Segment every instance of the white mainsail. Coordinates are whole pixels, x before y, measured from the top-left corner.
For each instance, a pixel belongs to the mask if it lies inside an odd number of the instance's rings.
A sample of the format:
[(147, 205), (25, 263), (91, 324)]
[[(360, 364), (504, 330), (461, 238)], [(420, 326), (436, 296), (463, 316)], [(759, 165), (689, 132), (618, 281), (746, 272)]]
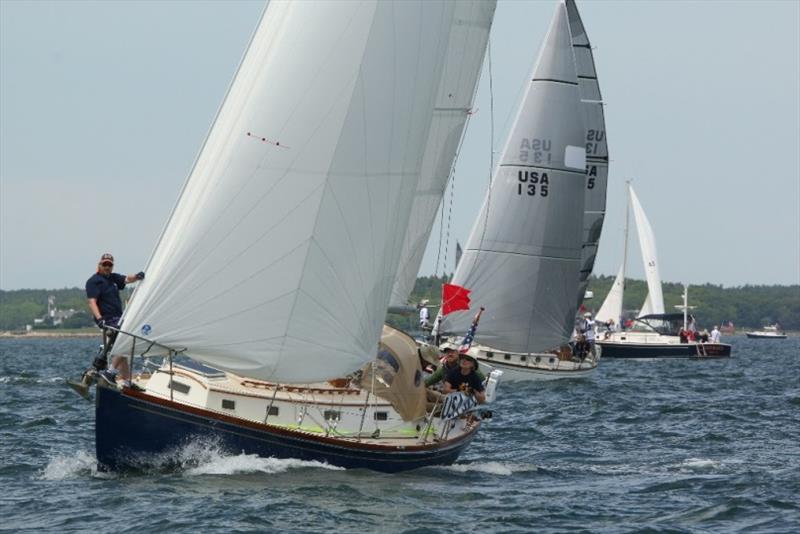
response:
[[(632, 187), (628, 181), (627, 185), (628, 197), (628, 204), (634, 213), (634, 217), (648, 285), (648, 293), (639, 313), (639, 316), (664, 313), (663, 297), (657, 259), (654, 234), (648, 220)], [(626, 219), (624, 237), (623, 261), (613, 284), (595, 317), (601, 321), (607, 321), (612, 317), (616, 322), (622, 315), (627, 257), (628, 242), (628, 213), (626, 209)]]
[(421, 174), (409, 220), (408, 230), (403, 243), (397, 277), (392, 292), (390, 305), (399, 306), (406, 304), (415, 282), (440, 203), (450, 177), (455, 154), (462, 138), (472, 107), (496, 4), (475, 0), (457, 2), (455, 16), (456, 22), (451, 32), (445, 65), (437, 96), (434, 117), (426, 147)]
[(574, 0), (566, 0), (566, 4), (576, 64), (580, 92), (584, 110), (587, 131), (585, 143), (587, 155), (587, 167), (585, 193), (583, 249), (581, 259), (581, 281), (577, 294), (578, 303), (582, 302), (593, 269), (602, 230), (606, 206), (606, 196), (609, 161), (603, 104), (590, 42)]
[[(559, 3), (522, 103), (494, 175), (493, 182), (474, 226), (452, 282), (470, 289), (473, 305), (486, 307), (478, 334), (480, 343), (508, 351), (529, 352), (555, 347), (570, 337), (577, 305), (575, 297), (579, 276), (583, 229), (586, 150), (584, 144), (586, 133), (566, 9), (563, 3)], [(452, 312), (443, 320), (441, 330), (449, 332), (465, 332), (474, 312)]]
[[(306, 382), (341, 376), (374, 357), (422, 169), (453, 27), (457, 24), (458, 2), (366, 1), (356, 2), (270, 2), (146, 270), (148, 275), (126, 311), (123, 328), (175, 348), (184, 348), (192, 358), (248, 377), (287, 382)], [(114, 350), (123, 353), (130, 349), (131, 337), (122, 335)]]
[(664, 314), (664, 307), (661, 280), (659, 272), (654, 234), (652, 228), (636, 195), (630, 186), (630, 196), (631, 206), (636, 223), (637, 231), (648, 288), (648, 294), (639, 316), (650, 314)]

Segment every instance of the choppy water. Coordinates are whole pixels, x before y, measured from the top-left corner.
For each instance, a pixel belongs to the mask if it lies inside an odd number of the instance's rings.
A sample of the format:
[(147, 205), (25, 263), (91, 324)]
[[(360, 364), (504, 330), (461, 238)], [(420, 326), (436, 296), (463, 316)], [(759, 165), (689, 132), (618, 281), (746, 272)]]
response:
[(492, 532), (799, 532), (800, 520), (800, 339), (754, 340), (727, 337), (735, 346), (730, 361), (603, 361), (594, 378), (574, 381), (502, 384), (494, 416), (456, 465), (389, 476), (364, 470), (343, 470), (315, 463), (224, 454), (208, 443), (185, 450), (185, 469), (122, 475), (97, 473), (93, 449), (93, 406), (65, 387), (65, 377), (77, 377), (91, 360), (97, 341), (85, 339), (0, 339), (0, 530), (19, 531), (207, 532), (256, 531), (427, 532), (462, 530)]

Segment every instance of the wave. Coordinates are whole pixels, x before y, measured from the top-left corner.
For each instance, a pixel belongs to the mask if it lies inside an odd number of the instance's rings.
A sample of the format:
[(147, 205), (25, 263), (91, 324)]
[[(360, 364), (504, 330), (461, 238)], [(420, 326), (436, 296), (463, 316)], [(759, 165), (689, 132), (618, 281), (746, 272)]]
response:
[(680, 463), (679, 467), (685, 470), (694, 471), (710, 471), (719, 469), (722, 465), (722, 461), (708, 459), (696, 458), (689, 458)]
[(448, 466), (442, 466), (437, 468), (452, 471), (466, 473), (483, 473), (501, 476), (509, 476), (515, 473), (526, 472), (534, 472), (540, 469), (532, 464), (522, 464), (498, 462), (486, 462), (484, 463), (459, 463)]
[(60, 455), (56, 455), (49, 460), (48, 465), (36, 476), (40, 480), (49, 480), (53, 481), (74, 479), (89, 476), (97, 478), (114, 478), (113, 474), (98, 471), (97, 466), (97, 461), (95, 455), (84, 450), (81, 450), (70, 456)]
[(184, 476), (248, 474), (257, 473), (273, 474), (286, 472), (293, 469), (304, 468), (317, 468), (331, 470), (344, 470), (344, 468), (334, 466), (322, 462), (293, 459), (267, 458), (252, 454), (241, 454), (233, 456), (221, 453), (217, 454), (206, 455), (203, 462), (196, 466), (185, 471)]

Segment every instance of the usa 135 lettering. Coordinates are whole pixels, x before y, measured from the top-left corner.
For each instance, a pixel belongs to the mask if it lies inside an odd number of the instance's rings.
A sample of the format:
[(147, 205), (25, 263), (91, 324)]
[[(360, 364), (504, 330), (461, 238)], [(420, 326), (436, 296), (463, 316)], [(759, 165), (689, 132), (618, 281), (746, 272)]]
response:
[(547, 197), (549, 190), (549, 178), (547, 172), (529, 171), (518, 170), (518, 195), (536, 196)]

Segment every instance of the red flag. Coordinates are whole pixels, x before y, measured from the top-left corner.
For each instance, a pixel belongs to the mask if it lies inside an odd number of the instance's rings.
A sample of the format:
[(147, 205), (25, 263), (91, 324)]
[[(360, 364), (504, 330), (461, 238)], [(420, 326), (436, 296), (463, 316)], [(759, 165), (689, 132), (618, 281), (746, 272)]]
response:
[(470, 301), (469, 294), (471, 291), (458, 285), (448, 284), (444, 283), (442, 287), (442, 298), (441, 315), (446, 315), (454, 311), (469, 309)]

